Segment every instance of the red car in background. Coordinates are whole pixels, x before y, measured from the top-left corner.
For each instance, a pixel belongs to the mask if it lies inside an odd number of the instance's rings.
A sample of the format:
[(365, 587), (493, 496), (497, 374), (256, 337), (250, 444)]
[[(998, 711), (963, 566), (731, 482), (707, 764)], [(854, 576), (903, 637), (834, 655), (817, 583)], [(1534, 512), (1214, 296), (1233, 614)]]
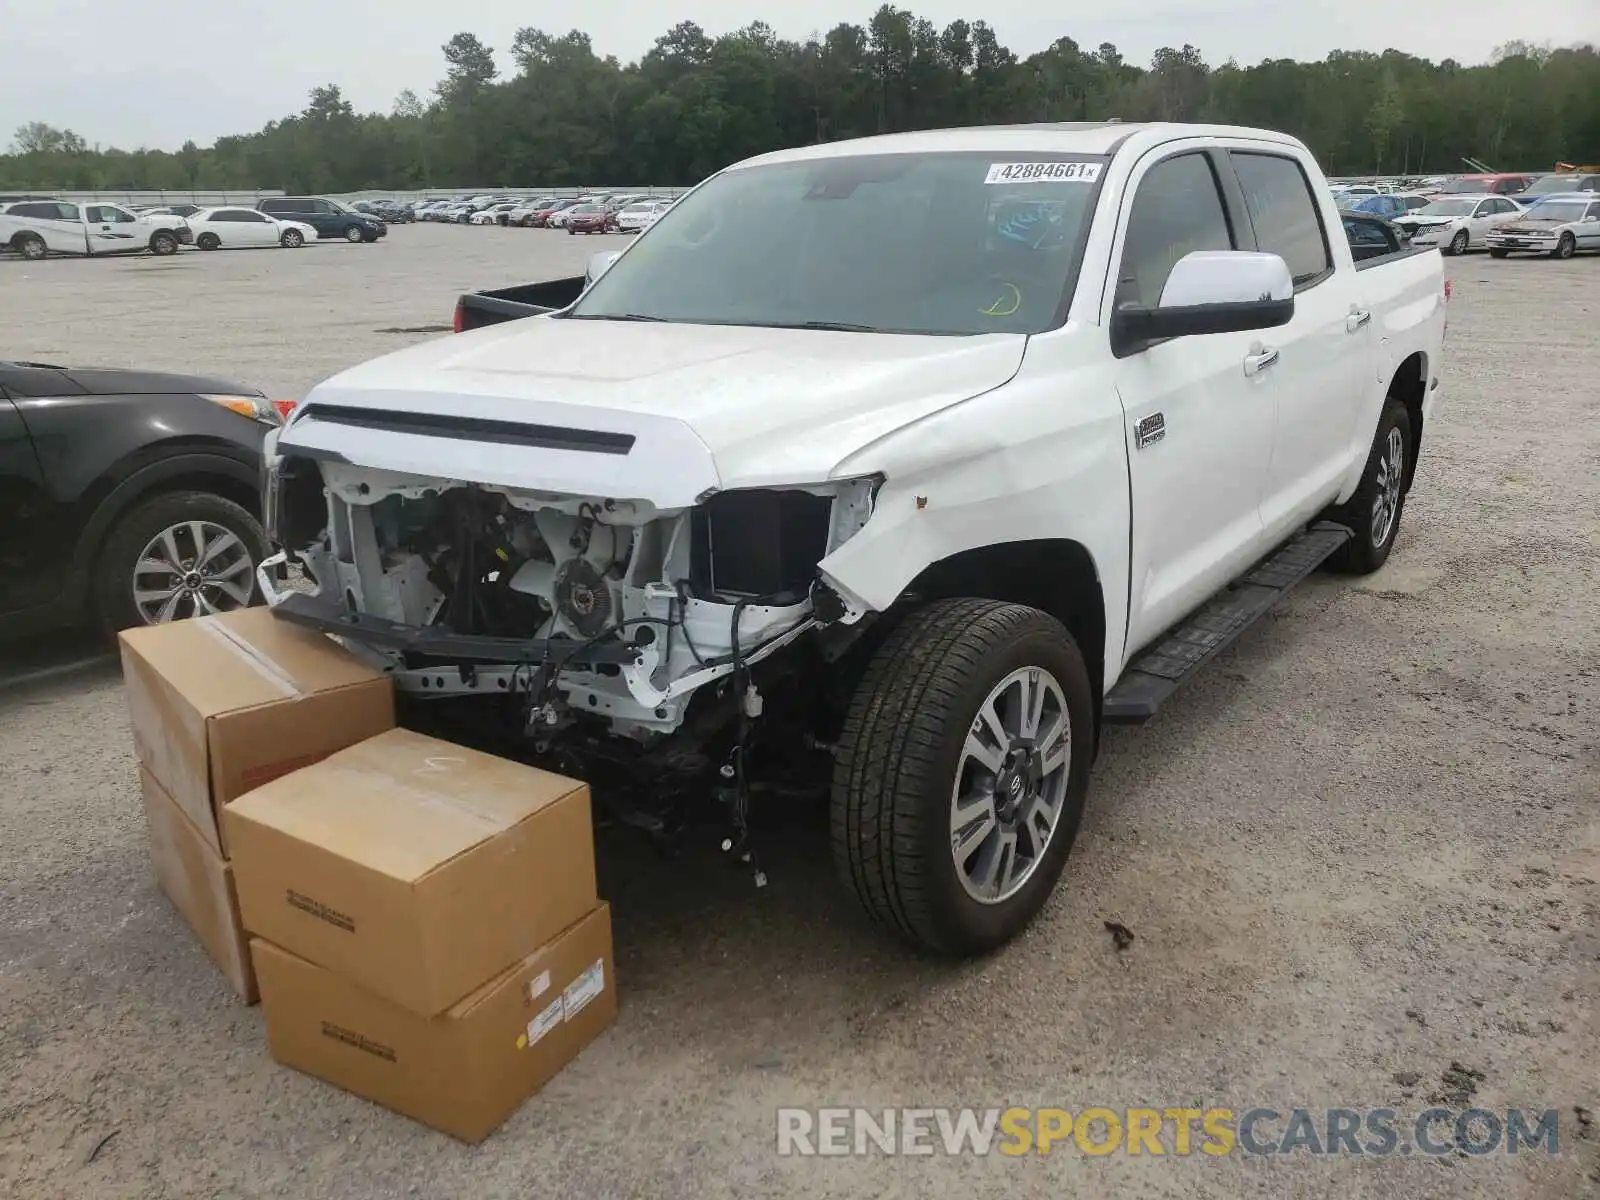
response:
[(556, 201), (545, 207), (536, 210), (529, 216), (529, 223), (534, 227), (547, 227), (550, 217), (555, 213), (577, 205), (579, 201), (575, 199), (566, 199)]
[(615, 213), (604, 205), (591, 203), (576, 206), (565, 222), (568, 234), (606, 232), (616, 228)]

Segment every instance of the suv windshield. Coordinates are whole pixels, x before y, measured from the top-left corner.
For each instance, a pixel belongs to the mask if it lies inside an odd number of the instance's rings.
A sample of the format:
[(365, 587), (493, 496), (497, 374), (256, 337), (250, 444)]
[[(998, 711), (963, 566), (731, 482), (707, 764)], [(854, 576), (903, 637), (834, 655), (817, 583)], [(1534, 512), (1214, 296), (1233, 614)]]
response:
[(617, 261), (569, 311), (569, 317), (935, 334), (1034, 333), (1053, 327), (1073, 276), (1104, 159), (1030, 154), (1028, 162), (1010, 161), (997, 152), (847, 156), (735, 168), (715, 177), (666, 211), (639, 242)]

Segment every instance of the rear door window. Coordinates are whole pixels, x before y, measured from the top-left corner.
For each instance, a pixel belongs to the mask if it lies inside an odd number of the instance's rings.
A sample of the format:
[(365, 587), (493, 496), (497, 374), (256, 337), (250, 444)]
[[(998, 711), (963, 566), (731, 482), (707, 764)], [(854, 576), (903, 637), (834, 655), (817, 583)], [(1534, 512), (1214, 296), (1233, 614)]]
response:
[(1298, 162), (1291, 158), (1262, 152), (1230, 151), (1230, 157), (1241, 184), (1259, 250), (1279, 255), (1287, 263), (1297, 291), (1316, 285), (1332, 273), (1332, 257), (1310, 183)]

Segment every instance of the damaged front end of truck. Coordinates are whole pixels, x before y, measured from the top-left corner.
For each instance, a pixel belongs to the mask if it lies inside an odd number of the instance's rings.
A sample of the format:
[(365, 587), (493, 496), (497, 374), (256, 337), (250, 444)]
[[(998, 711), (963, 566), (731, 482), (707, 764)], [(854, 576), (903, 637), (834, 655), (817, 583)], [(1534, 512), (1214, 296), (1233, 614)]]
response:
[[(491, 723), (585, 778), (612, 768), (660, 784), (713, 771), (740, 788), (758, 717), (780, 710), (788, 748), (823, 745), (828, 734), (816, 673), (854, 641), (866, 615), (829, 585), (819, 564), (867, 524), (881, 479), (873, 477), (787, 487), (700, 491), (689, 503), (671, 487), (650, 496), (587, 494), (514, 485), (493, 468), (438, 477), (358, 464), (334, 444), (347, 430), (394, 437), (424, 432), (428, 420), (395, 413), (396, 428), (378, 429), (384, 418), (312, 404), (269, 447), (263, 504), (275, 552), (258, 575), (277, 617), (334, 635), (391, 674), (402, 696), (492, 712)], [(604, 456), (628, 449), (629, 435), (522, 427), (515, 436), (541, 440), (558, 453)], [(466, 424), (489, 456), (513, 432)], [(283, 568), (297, 568), (297, 586), (282, 586)]]

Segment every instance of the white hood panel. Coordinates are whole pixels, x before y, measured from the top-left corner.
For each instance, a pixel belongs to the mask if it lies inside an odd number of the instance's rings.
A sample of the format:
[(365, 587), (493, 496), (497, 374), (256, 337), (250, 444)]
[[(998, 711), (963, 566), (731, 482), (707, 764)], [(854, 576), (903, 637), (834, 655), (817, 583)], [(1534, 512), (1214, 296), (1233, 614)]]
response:
[(553, 491), (649, 500), (662, 508), (681, 507), (709, 487), (729, 488), (824, 481), (839, 463), (888, 433), (1007, 382), (1019, 368), (1027, 339), (1019, 334), (947, 337), (535, 318), (436, 339), (345, 371), (313, 389), (300, 412), (319, 404), (632, 434), (636, 442), (627, 454), (603, 454), (393, 432), (300, 418), (280, 437), (280, 450), (317, 449), (374, 468)]

